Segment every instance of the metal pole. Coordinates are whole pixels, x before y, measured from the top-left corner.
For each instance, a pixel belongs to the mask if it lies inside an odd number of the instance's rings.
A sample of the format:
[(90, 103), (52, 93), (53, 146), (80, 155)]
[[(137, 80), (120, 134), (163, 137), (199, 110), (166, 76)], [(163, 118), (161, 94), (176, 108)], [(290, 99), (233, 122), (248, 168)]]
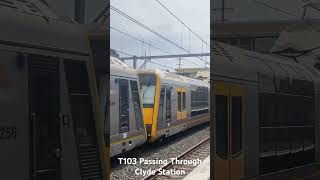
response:
[(226, 1), (222, 0), (222, 9), (221, 20), (223, 24), (225, 19), (224, 15), (225, 11), (224, 13), (225, 9), (225, 2)]
[(179, 64), (178, 65), (180, 70), (181, 68), (181, 58), (179, 58)]
[(137, 69), (137, 56), (134, 56), (133, 59), (133, 68), (136, 69)]
[(79, 23), (84, 24), (85, 22), (85, 0), (75, 0), (74, 9), (75, 7), (74, 12), (75, 20)]
[[(175, 58), (192, 57), (206, 56), (210, 56), (210, 53), (198, 53), (194, 54), (183, 54), (167, 55), (163, 55), (147, 56), (138, 56), (135, 58), (140, 59), (160, 59)], [(122, 57), (119, 59), (124, 60), (133, 60), (133, 56), (129, 57)]]

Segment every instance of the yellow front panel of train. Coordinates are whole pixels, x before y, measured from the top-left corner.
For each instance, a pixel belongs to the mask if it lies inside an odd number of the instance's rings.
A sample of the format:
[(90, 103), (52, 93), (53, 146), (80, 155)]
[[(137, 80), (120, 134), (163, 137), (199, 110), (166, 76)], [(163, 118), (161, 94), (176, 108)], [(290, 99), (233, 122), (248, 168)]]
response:
[(152, 124), (153, 114), (154, 109), (152, 108), (143, 108), (144, 123), (147, 124)]

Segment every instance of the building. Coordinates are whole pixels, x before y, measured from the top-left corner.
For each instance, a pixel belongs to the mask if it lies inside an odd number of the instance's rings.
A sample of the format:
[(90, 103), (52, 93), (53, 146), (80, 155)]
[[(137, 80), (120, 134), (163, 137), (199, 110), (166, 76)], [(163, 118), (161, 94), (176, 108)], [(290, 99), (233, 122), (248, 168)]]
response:
[[(293, 20), (273, 21), (268, 21), (260, 22), (256, 21), (244, 22), (234, 22), (214, 23), (212, 26), (212, 32), (214, 40), (236, 46), (249, 50), (265, 53), (269, 53), (272, 48), (280, 35), (282, 31), (287, 30), (303, 28), (313, 28), (320, 25), (320, 20), (314, 19), (302, 21)], [(302, 27), (301, 24), (305, 24)]]
[(120, 56), (115, 50), (111, 49), (110, 50), (110, 56), (117, 57), (115, 58), (120, 58)]
[(228, 0), (217, 0), (212, 2), (211, 15), (210, 22), (211, 20), (211, 30), (215, 40), (250, 50), (259, 52), (268, 53), (283, 30), (287, 30), (300, 23), (305, 22), (315, 24), (319, 24), (319, 4), (305, 0), (281, 0), (283, 1), (275, 0), (244, 0), (240, 1)]
[(300, 63), (309, 67), (314, 67), (320, 70), (320, 32), (313, 26), (314, 29), (303, 28), (301, 24), (301, 29), (297, 29), (289, 31), (283, 31), (271, 51), (273, 53), (288, 57), (290, 57), (296, 61), (296, 62)]
[(208, 68), (182, 68), (178, 69), (175, 69), (176, 73), (177, 74), (191, 78), (202, 79), (200, 80), (207, 79), (208, 79), (210, 75), (210, 69)]
[(209, 82), (210, 80), (210, 71), (208, 70), (204, 70), (206, 71), (198, 71), (196, 75), (195, 74), (195, 79), (203, 80), (204, 81)]
[(319, 4), (314, 2), (316, 0), (311, 1), (307, 0), (251, 0), (242, 0), (238, 1), (234, 0), (215, 0), (211, 2), (211, 17), (210, 19), (211, 23), (220, 22), (242, 22), (246, 21), (257, 22), (276, 21), (291, 20), (314, 19), (319, 17)]

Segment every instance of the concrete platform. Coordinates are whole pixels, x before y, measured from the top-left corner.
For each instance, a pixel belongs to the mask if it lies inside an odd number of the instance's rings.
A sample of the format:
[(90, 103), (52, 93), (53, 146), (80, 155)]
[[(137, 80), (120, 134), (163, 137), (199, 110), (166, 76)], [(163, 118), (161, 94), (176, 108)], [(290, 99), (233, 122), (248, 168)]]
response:
[(281, 180), (285, 179), (292, 180), (319, 180), (320, 178), (320, 164), (316, 163), (314, 164), (312, 164), (298, 167), (275, 173), (263, 176), (259, 179), (264, 180)]
[(209, 155), (206, 159), (187, 175), (183, 180), (210, 180), (210, 157)]

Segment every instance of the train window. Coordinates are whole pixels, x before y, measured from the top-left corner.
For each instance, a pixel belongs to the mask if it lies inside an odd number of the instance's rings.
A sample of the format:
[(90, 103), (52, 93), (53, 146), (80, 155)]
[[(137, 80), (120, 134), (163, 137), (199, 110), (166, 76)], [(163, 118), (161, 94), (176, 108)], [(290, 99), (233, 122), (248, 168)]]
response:
[(216, 145), (216, 152), (219, 157), (223, 159), (228, 159), (228, 98), (227, 96), (217, 95), (216, 98)]
[(295, 87), (294, 89), (294, 93), (296, 94), (308, 96), (313, 96), (314, 92), (313, 91), (314, 87), (313, 89), (313, 83), (311, 81), (305, 80), (293, 79), (293, 87)]
[(163, 86), (161, 86), (160, 97), (159, 103), (158, 118), (158, 122), (157, 122), (159, 126), (163, 126), (164, 124), (164, 101), (165, 91), (165, 87)]
[(120, 120), (119, 125), (120, 133), (127, 132), (129, 131), (129, 93), (128, 80), (120, 79), (119, 80), (119, 114)]
[(274, 124), (275, 118), (276, 108), (277, 106), (274, 99), (275, 99), (272, 94), (265, 93), (261, 93), (260, 96), (259, 100), (260, 104), (260, 126), (264, 127), (268, 126), (272, 126), (273, 122)]
[(208, 88), (206, 87), (196, 87), (195, 89), (191, 91), (191, 116), (202, 115), (200, 114), (208, 113), (208, 98), (209, 100), (208, 93)]
[(181, 92), (178, 92), (177, 95), (177, 101), (178, 111), (182, 112), (181, 111)]
[(169, 122), (170, 122), (171, 118), (171, 87), (167, 86), (166, 87), (166, 121)]
[(270, 65), (266, 64), (259, 64), (258, 66), (258, 70), (259, 86), (262, 91), (274, 91), (274, 73), (271, 69)]
[(143, 123), (141, 108), (139, 95), (137, 81), (130, 81), (131, 90), (132, 94), (132, 97), (134, 108), (135, 117), (137, 129), (140, 130), (144, 128), (144, 121)]
[(233, 157), (236, 157), (241, 153), (242, 149), (242, 98), (240, 97), (232, 97), (232, 153)]
[(146, 108), (152, 108), (154, 107), (154, 103), (156, 87), (156, 79), (154, 75), (150, 75), (140, 74), (139, 77), (140, 84), (141, 88), (142, 98), (143, 107)]
[(288, 94), (277, 94), (265, 93), (260, 95), (260, 120), (261, 118), (260, 127), (260, 170), (262, 174), (269, 173), (290, 168), (297, 166), (309, 164), (314, 161), (314, 120), (314, 100), (310, 97)]
[(288, 76), (286, 72), (281, 68), (281, 64), (277, 63), (272, 63), (270, 62), (269, 64), (273, 70), (275, 74), (275, 88), (277, 92), (286, 92), (288, 90), (289, 82)]
[(278, 95), (276, 99), (275, 99), (277, 103), (277, 115), (275, 123), (272, 125), (283, 126), (288, 126), (292, 123), (288, 121), (288, 115), (290, 112), (287, 101), (288, 99), (292, 99), (291, 98), (286, 96), (280, 95)]
[(182, 92), (182, 111), (185, 111), (186, 109), (186, 92)]

